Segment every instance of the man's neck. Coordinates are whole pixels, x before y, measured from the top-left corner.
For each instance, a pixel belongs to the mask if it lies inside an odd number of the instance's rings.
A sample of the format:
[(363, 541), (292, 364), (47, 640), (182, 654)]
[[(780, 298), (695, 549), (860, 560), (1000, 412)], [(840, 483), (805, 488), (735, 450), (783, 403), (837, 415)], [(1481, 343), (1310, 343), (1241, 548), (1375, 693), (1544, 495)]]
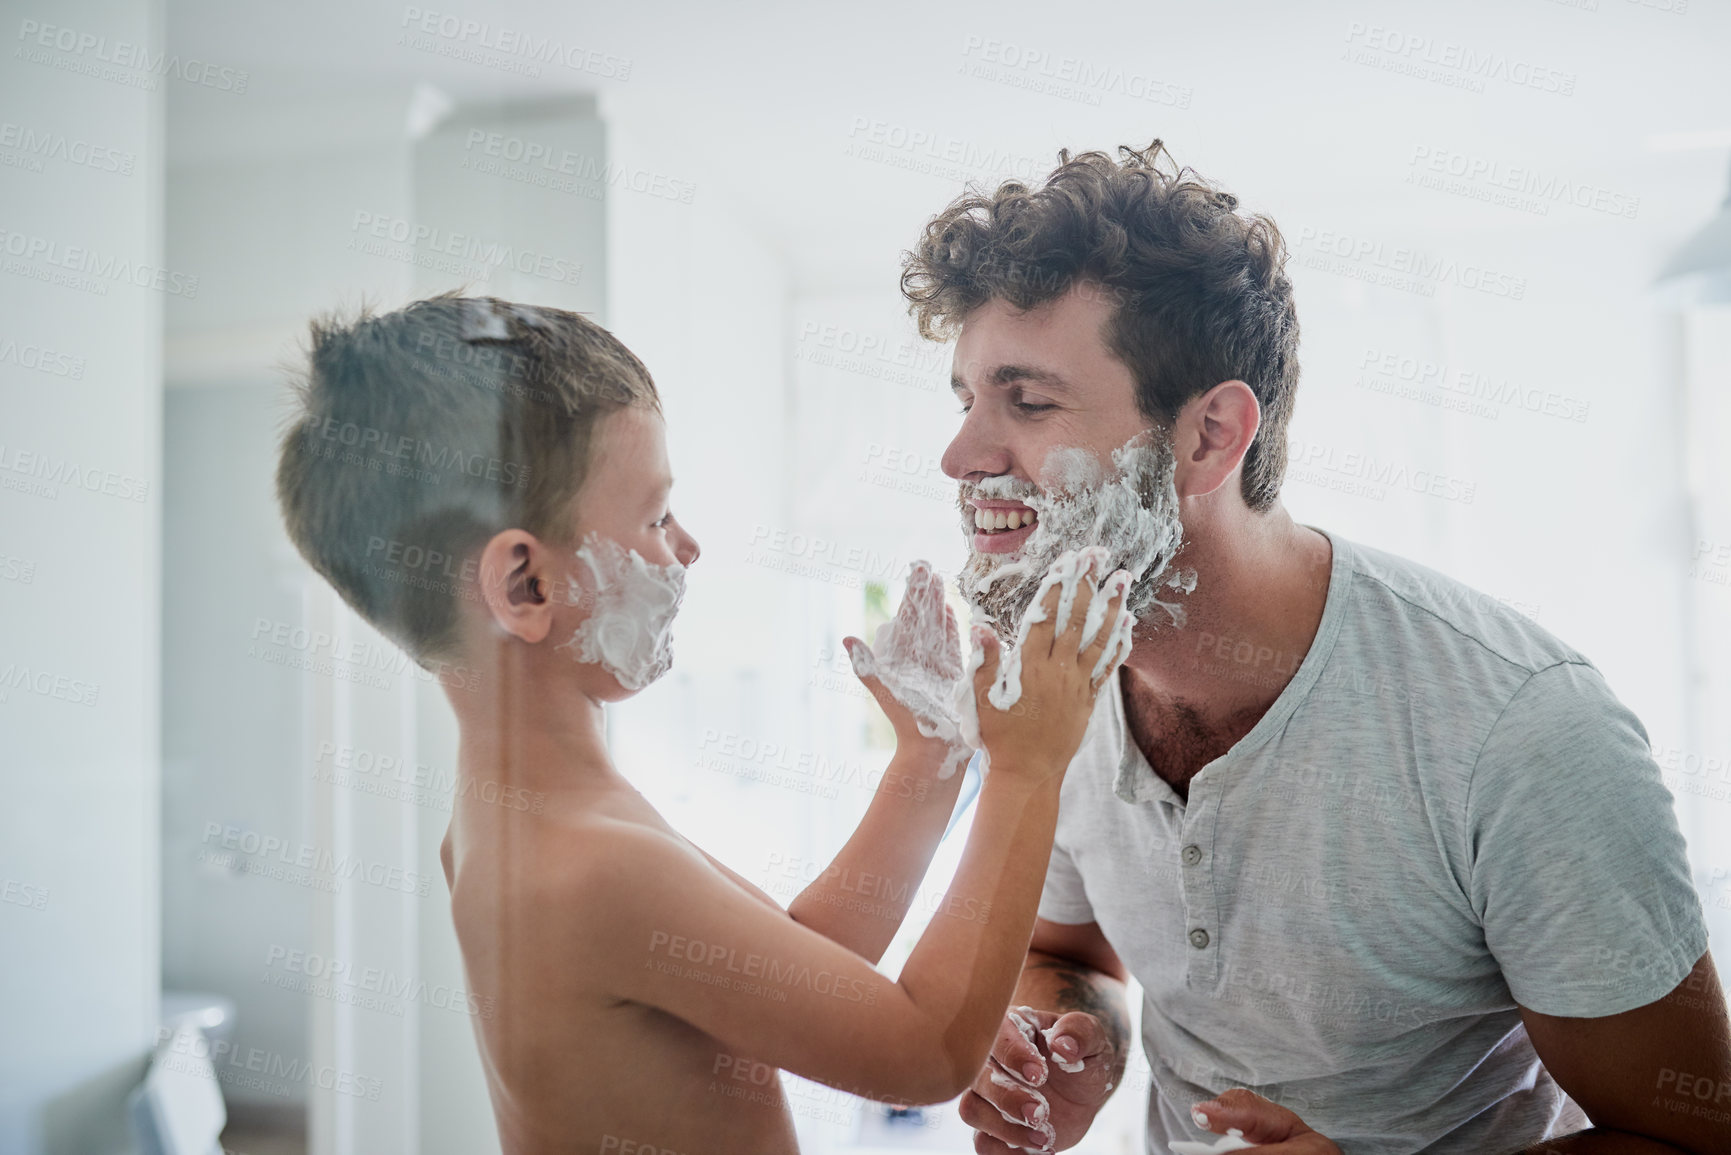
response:
[(1135, 644), (1121, 674), (1130, 733), (1160, 776), (1180, 790), (1202, 765), (1223, 753), (1254, 726), (1292, 679), (1317, 633), (1328, 591), (1333, 548), (1326, 536), (1297, 524), (1278, 506), (1229, 526), (1210, 527), (1186, 545), (1174, 565), (1197, 571), (1195, 591), (1181, 597), (1185, 627), (1174, 628), (1162, 610), (1155, 610), (1148, 625), (1138, 627)]

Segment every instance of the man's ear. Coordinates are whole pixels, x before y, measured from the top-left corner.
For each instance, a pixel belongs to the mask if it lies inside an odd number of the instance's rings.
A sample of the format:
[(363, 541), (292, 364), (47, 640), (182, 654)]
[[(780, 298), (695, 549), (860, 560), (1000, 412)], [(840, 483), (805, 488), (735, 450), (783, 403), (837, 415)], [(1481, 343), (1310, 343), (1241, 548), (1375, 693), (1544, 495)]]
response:
[(554, 597), (563, 596), (565, 580), (563, 575), (555, 572), (554, 554), (534, 535), (517, 528), (496, 533), (483, 547), (479, 560), (479, 581), (482, 600), (495, 624), (504, 631), (530, 644), (537, 644), (546, 638), (552, 626)]
[(1223, 382), (1186, 404), (1179, 413), (1174, 432), (1176, 463), (1175, 485), (1180, 498), (1204, 496), (1213, 493), (1235, 475), (1260, 426), (1260, 405), (1247, 383), (1236, 379)]

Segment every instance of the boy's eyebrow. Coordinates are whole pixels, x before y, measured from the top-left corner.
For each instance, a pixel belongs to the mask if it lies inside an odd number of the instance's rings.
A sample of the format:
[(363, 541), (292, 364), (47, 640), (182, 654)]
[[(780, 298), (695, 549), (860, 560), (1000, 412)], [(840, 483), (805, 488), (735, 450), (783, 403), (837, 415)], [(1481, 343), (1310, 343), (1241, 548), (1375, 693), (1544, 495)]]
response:
[[(1047, 370), (1025, 365), (1005, 364), (995, 368), (986, 378), (988, 383), (1004, 386), (1021, 382), (1029, 382), (1058, 391), (1070, 391), (1072, 387), (1061, 375)], [(952, 391), (956, 392), (969, 387), (957, 376), (952, 376), (951, 385)]]

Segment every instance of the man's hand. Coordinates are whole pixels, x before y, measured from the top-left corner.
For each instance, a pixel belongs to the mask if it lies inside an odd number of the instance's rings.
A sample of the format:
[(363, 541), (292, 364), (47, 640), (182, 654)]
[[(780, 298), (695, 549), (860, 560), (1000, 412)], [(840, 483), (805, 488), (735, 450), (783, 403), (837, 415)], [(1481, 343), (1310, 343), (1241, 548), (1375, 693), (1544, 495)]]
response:
[(1191, 1111), (1196, 1124), (1222, 1136), (1232, 1129), (1240, 1130), (1244, 1141), (1254, 1145), (1257, 1152), (1267, 1155), (1342, 1155), (1336, 1144), (1313, 1130), (1294, 1112), (1246, 1089), (1234, 1088), (1211, 1100), (1195, 1104)]
[(961, 1119), (976, 1130), (974, 1149), (978, 1155), (1010, 1155), (1021, 1150), (1049, 1152), (1073, 1147), (1084, 1136), (1110, 1092), (1112, 1073), (1119, 1060), (1112, 1042), (1099, 1020), (1083, 1011), (1061, 1014), (1016, 1006), (1003, 1021), (986, 1067), (959, 1105)]

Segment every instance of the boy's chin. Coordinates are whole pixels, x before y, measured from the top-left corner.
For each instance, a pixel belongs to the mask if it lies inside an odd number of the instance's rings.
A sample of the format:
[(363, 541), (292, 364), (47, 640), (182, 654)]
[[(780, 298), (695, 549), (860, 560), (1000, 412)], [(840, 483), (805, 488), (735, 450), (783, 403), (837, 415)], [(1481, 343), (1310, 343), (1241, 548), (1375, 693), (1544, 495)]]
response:
[(637, 695), (640, 691), (626, 687), (616, 678), (601, 672), (597, 677), (591, 680), (587, 695), (593, 700), (610, 704), (625, 701)]
[(636, 689), (627, 685), (617, 676), (597, 666), (584, 670), (579, 682), (582, 694), (590, 700), (608, 704), (623, 702), (635, 697), (654, 684), (654, 681)]
[(658, 671), (640, 671), (633, 674), (622, 674), (599, 664), (585, 664), (583, 681), (585, 693), (595, 700), (610, 703), (623, 701), (634, 697), (650, 689), (668, 677), (673, 670), (670, 663)]

